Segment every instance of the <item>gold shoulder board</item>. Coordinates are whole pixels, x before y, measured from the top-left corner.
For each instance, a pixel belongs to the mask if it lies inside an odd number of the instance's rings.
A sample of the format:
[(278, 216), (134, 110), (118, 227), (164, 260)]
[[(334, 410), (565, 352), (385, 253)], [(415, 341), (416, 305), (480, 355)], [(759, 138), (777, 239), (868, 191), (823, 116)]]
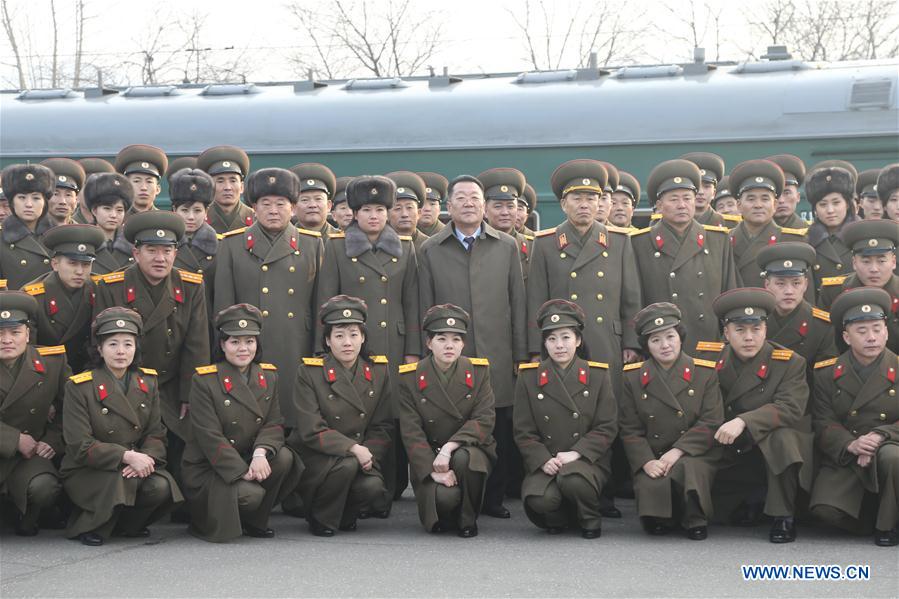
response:
[(116, 272), (105, 274), (101, 276), (102, 281), (107, 284), (120, 282), (124, 281), (124, 271), (116, 271)]
[(268, 363), (260, 363), (260, 367), (264, 370), (268, 370), (275, 371), (277, 370), (277, 368), (274, 364)]
[(844, 276), (824, 277), (822, 280), (822, 286), (831, 286), (842, 285), (846, 278), (845, 274)]
[(526, 234), (522, 234), (522, 235), (525, 239), (529, 241), (533, 241), (535, 238), (534, 236)]
[(72, 381), (76, 384), (80, 384), (92, 380), (92, 371), (86, 371), (79, 374), (75, 375), (69, 377), (71, 381)]
[(236, 229), (220, 234), (222, 239), (230, 237), (236, 235), (244, 233), (247, 229), (247, 227), (244, 227)]
[(202, 375), (209, 374), (217, 372), (217, 365), (207, 365), (209, 366), (198, 367), (195, 369), (198, 374)]
[(317, 237), (321, 238), (322, 234), (318, 231), (314, 231), (298, 227), (297, 230), (300, 233), (305, 235)]
[(652, 213), (650, 217), (651, 221), (656, 221), (661, 219), (662, 217), (660, 213)]
[(643, 234), (649, 232), (651, 229), (651, 227), (641, 229), (637, 229), (631, 232), (629, 236), (635, 236)]
[(305, 357), (302, 360), (304, 365), (309, 366), (323, 366), (323, 358)]
[(722, 351), (724, 347), (724, 343), (720, 342), (713, 342), (701, 341), (697, 343), (696, 348), (697, 351), (714, 352), (718, 352)]
[(415, 371), (417, 368), (418, 362), (400, 365), (398, 369), (398, 373), (402, 374)]
[(808, 228), (801, 229), (793, 228), (782, 227), (781, 230), (782, 233), (787, 234), (799, 236), (804, 236), (808, 233)]
[(772, 351), (772, 358), (776, 360), (785, 361), (789, 361), (792, 356), (794, 352), (788, 349), (780, 349)]
[(103, 275), (96, 274), (92, 274), (91, 277), (92, 282), (96, 284), (97, 283), (101, 280), (102, 280)]
[(635, 363), (630, 363), (623, 366), (623, 371), (629, 371), (638, 369), (642, 367), (643, 366), (643, 362), (637, 362)]
[(710, 231), (714, 231), (724, 233), (730, 233), (730, 231), (727, 227), (710, 225), (702, 225), (705, 230)]
[(606, 363), (592, 361), (588, 361), (588, 365), (593, 368), (595, 368), (608, 369), (609, 365)]
[(66, 350), (65, 345), (59, 345), (55, 346), (51, 346), (43, 347), (36, 348), (39, 354), (39, 355), (43, 356), (65, 354)]
[(630, 229), (616, 226), (612, 225), (606, 225), (606, 228), (609, 232), (613, 232), (621, 234), (630, 235)]
[(469, 358), (471, 363), (474, 365), (481, 366), (489, 366), (489, 360), (486, 358)]
[(178, 270), (182, 280), (190, 283), (199, 284), (203, 282), (203, 278), (202, 274), (192, 272), (179, 269)]
[(526, 363), (523, 363), (519, 364), (518, 369), (520, 371), (529, 369), (533, 369), (539, 367), (539, 363), (535, 362), (530, 362)]
[[(345, 233), (343, 232), (337, 232), (329, 234), (329, 239), (340, 239), (345, 238)], [(400, 236), (401, 238), (405, 236)]]
[(7, 279), (0, 279), (0, 290), (5, 290), (7, 287)]
[(399, 239), (403, 241), (413, 241), (413, 240), (412, 236), (404, 235), (399, 235)]
[(216, 239), (220, 241), (225, 238), (225, 235), (220, 233), (217, 233), (216, 235)]
[(739, 223), (743, 220), (741, 215), (723, 214), (721, 215), (722, 219), (726, 221)]
[(141, 367), (140, 370), (145, 374), (154, 376), (158, 376), (158, 372), (154, 369)]
[(540, 230), (542, 231), (535, 232), (535, 237), (539, 238), (551, 235), (554, 235), (556, 231), (555, 227), (547, 229)]
[(386, 356), (382, 355), (373, 355), (372, 354), (371, 359), (373, 363), (383, 364), (387, 364), (388, 363), (388, 359)]
[(23, 289), (24, 292), (32, 296), (40, 295), (45, 293), (45, 287), (43, 282), (26, 285)]
[(701, 366), (711, 368), (716, 368), (717, 364), (713, 361), (698, 359), (694, 358), (694, 365)]
[(826, 360), (815, 363), (814, 369), (818, 369), (834, 365), (837, 362), (837, 358), (833, 358)]
[(826, 322), (830, 323), (831, 321), (829, 312), (813, 307), (812, 312), (813, 317), (817, 318)]

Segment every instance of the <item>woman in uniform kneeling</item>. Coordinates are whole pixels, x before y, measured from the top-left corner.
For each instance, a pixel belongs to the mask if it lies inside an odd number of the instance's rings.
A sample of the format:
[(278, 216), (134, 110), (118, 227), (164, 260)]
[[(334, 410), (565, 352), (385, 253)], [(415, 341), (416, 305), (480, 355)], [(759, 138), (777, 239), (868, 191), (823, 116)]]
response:
[(386, 516), (390, 500), (382, 473), (382, 464), (391, 450), (390, 439), (392, 424), (390, 414), (387, 357), (370, 355), (365, 344), (367, 307), (361, 299), (339, 294), (323, 304), (319, 315), (323, 328), (324, 357), (304, 359), (297, 372), (293, 400), (297, 416), (297, 425), (288, 441), (302, 458), (305, 468), (299, 487), (303, 499), (310, 530), (316, 536), (333, 537), (336, 529), (355, 532), (360, 515)]
[(585, 314), (577, 304), (559, 299), (545, 302), (537, 312), (537, 323), (542, 332), (541, 363), (523, 364), (520, 368), (515, 397), (514, 420), (515, 438), (524, 460), (526, 473), (521, 494), (526, 512), (531, 521), (551, 534), (558, 534), (571, 523), (579, 527), (584, 538), (591, 539), (601, 537), (600, 494), (610, 474), (610, 447), (618, 432), (617, 409), (606, 364), (588, 361), (589, 353), (582, 336)]
[(656, 303), (646, 307), (634, 317), (642, 351), (650, 357), (645, 362), (626, 365), (624, 369), (623, 394), (620, 400), (620, 417), (621, 437), (633, 473), (638, 512), (648, 533), (662, 536), (679, 523), (692, 541), (707, 539), (707, 522), (712, 512), (711, 489), (721, 448), (714, 444), (714, 433), (723, 421), (723, 405), (714, 362), (695, 359), (682, 352), (683, 330), (680, 310), (671, 303)]
[(420, 520), (427, 531), (442, 532), (456, 527), (461, 538), (478, 536), (477, 518), (483, 499), (487, 477), (496, 458), (496, 445), (492, 435), (495, 420), (494, 401), (487, 359), (461, 357), (470, 318), (464, 310), (450, 303), (431, 307), (425, 315), (423, 323), (430, 355), (420, 362), (400, 366), (399, 403), (401, 433), (409, 458), (413, 488), (416, 497)]
[(139, 340), (143, 324), (140, 315), (128, 308), (112, 307), (98, 314), (92, 325), (89, 352), (91, 369), (72, 378), (66, 385), (63, 415), (63, 422), (66, 451), (61, 467), (65, 490), (75, 506), (66, 536), (80, 539), (84, 545), (99, 546), (113, 533), (128, 537), (147, 537), (150, 533), (146, 527), (184, 499), (172, 476), (166, 470), (166, 433), (161, 421), (158, 385), (155, 371), (137, 367), (141, 360)]
[(190, 413), (193, 435), (185, 450), (183, 461), (183, 485), (191, 507), (191, 532), (207, 541), (221, 542), (245, 535), (261, 538), (272, 538), (275, 532), (267, 525), (273, 506), (296, 487), (301, 473), (301, 463), (285, 445), (283, 419), (280, 412), (276, 366), (260, 362), (263, 351), (259, 341), (263, 318), (259, 310), (250, 304), (238, 304), (221, 311), (213, 322), (219, 340), (214, 350), (214, 364), (198, 368), (193, 378), (190, 399)]

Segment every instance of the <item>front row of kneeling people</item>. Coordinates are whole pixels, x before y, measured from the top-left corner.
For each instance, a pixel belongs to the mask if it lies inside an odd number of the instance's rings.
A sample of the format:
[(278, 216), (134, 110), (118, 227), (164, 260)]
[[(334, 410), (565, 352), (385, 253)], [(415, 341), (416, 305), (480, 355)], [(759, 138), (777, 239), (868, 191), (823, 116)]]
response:
[[(165, 430), (161, 422), (156, 372), (139, 367), (142, 318), (129, 308), (108, 308), (91, 325), (90, 369), (71, 377), (61, 348), (36, 348), (28, 342), (36, 307), (33, 297), (19, 291), (0, 293), (0, 365), (6, 402), (0, 450), (4, 458), (3, 490), (20, 514), (17, 533), (36, 534), (42, 510), (55, 505), (63, 488), (72, 505), (66, 535), (97, 546), (110, 536), (147, 537), (149, 525), (185, 499), (190, 507), (191, 533), (213, 542), (242, 536), (273, 537), (268, 521), (272, 509), (290, 494), (299, 494), (311, 532), (321, 537), (356, 529), (358, 519), (389, 516), (391, 497), (381, 469), (391, 449), (394, 419), (398, 417), (421, 522), (429, 532), (456, 530), (461, 537), (475, 537), (486, 481), (496, 457), (493, 394), (486, 360), (461, 355), (471, 319), (463, 309), (447, 304), (432, 307), (423, 318), (428, 357), (396, 368), (366, 349), (366, 304), (357, 298), (337, 295), (321, 307), (325, 355), (302, 360), (294, 385), (295, 427), (286, 432), (279, 401), (276, 367), (261, 361), (262, 313), (252, 305), (238, 304), (217, 314), (216, 360), (194, 374), (187, 413), (191, 430), (178, 483), (167, 470)], [(774, 297), (766, 290), (742, 288), (724, 293), (713, 303), (727, 342), (713, 360), (696, 359), (684, 352), (680, 310), (671, 303), (651, 304), (638, 313), (634, 323), (647, 360), (611, 374), (606, 364), (591, 361), (581, 333), (586, 316), (578, 305), (562, 299), (545, 302), (536, 317), (543, 339), (541, 361), (519, 365), (514, 414), (515, 440), (526, 466), (521, 496), (528, 519), (551, 534), (577, 527), (585, 539), (601, 536), (600, 495), (610, 476), (610, 444), (620, 435), (631, 468), (638, 513), (647, 533), (660, 536), (680, 527), (689, 539), (704, 540), (712, 514), (736, 524), (755, 524), (762, 513), (774, 519), (768, 538), (777, 544), (795, 540), (797, 513), (807, 511), (826, 522), (856, 532), (872, 531), (877, 545), (896, 546), (899, 510), (899, 400), (896, 396), (897, 356), (885, 347), (892, 298), (884, 290), (864, 287), (844, 292), (833, 304), (832, 317), (846, 350), (837, 358), (814, 365), (812, 394), (804, 358), (766, 340), (766, 320), (774, 309)], [(614, 398), (610, 375), (622, 377), (622, 395)], [(30, 408), (17, 411), (9, 404), (28, 395)]]

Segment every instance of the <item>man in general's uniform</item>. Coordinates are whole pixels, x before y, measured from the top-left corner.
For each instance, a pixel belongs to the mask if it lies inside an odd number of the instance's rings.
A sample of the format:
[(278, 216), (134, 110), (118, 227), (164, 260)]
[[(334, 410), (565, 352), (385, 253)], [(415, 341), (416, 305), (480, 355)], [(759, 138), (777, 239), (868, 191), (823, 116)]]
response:
[(842, 293), (833, 304), (832, 317), (849, 349), (837, 358), (816, 363), (812, 408), (817, 447), (823, 455), (812, 492), (810, 506), (812, 513), (832, 524), (856, 533), (870, 532), (873, 523), (875, 544), (882, 546), (899, 546), (899, 403), (897, 377), (899, 358), (886, 347), (888, 334), (885, 320), (891, 315), (893, 300), (881, 289), (857, 288)]
[(899, 240), (899, 224), (887, 219), (873, 221), (860, 221), (849, 224), (843, 230), (841, 236), (842, 240), (852, 252), (852, 266), (854, 271), (852, 275), (826, 279), (819, 298), (819, 304), (829, 308), (840, 293), (846, 290), (864, 286), (884, 289), (893, 298), (887, 322), (889, 337), (887, 346), (891, 351), (899, 352), (899, 277), (895, 273)]
[(137, 144), (125, 147), (117, 154), (115, 165), (117, 171), (128, 178), (134, 189), (134, 200), (125, 220), (133, 214), (157, 209), (154, 204), (156, 198), (161, 191), (161, 178), (168, 166), (168, 159), (165, 153), (160, 149), (149, 145)]
[(296, 228), (291, 223), (292, 209), (299, 194), (299, 182), (294, 174), (284, 169), (268, 168), (256, 171), (246, 179), (246, 195), (256, 212), (256, 221), (252, 226), (227, 233), (221, 243), (217, 256), (214, 299), (215, 313), (238, 303), (246, 303), (259, 307), (265, 320), (261, 341), (266, 350), (265, 360), (275, 364), (279, 371), (279, 394), (282, 411), (289, 427), (295, 424), (291, 395), (299, 358), (312, 355), (315, 319), (314, 300), (315, 284), (322, 260), (323, 248), (320, 233)]
[[(107, 160), (100, 158), (85, 158), (78, 161), (85, 173), (85, 185), (91, 175), (101, 173), (116, 173), (115, 167)], [(73, 222), (80, 224), (95, 224), (92, 217), (90, 210), (85, 202), (84, 195), (84, 186), (83, 184), (78, 195), (78, 205), (73, 216)]]
[(426, 241), (419, 256), (421, 307), (422, 314), (434, 305), (450, 303), (460, 307), (472, 316), (462, 354), (489, 359), (491, 381), (495, 394), (496, 416), (495, 435), (498, 447), (498, 461), (487, 483), (484, 512), (495, 517), (507, 518), (511, 515), (503, 505), (507, 479), (518, 466), (510, 463), (514, 454), (511, 412), (513, 406), (516, 362), (527, 361), (525, 291), (518, 246), (513, 238), (484, 223), (484, 191), (482, 183), (475, 177), (464, 175), (455, 179), (449, 187), (447, 206), (452, 222)]
[(650, 175), (647, 186), (648, 198), (662, 217), (650, 227), (634, 232), (631, 237), (643, 294), (643, 303), (672, 302), (682, 311), (682, 323), (689, 340), (718, 340), (720, 333), (717, 321), (710, 308), (710, 302), (722, 292), (736, 287), (736, 273), (727, 228), (713, 225), (701, 225), (694, 220), (694, 198), (702, 176), (699, 167), (687, 160), (671, 160), (658, 165)]
[(389, 225), (400, 235), (410, 237), (417, 253), (421, 246), (428, 237), (417, 228), (418, 222), (421, 209), (427, 196), (426, 185), (423, 179), (416, 173), (409, 171), (396, 171), (384, 175), (389, 179), (393, 180), (396, 186), (396, 200), (388, 212)]
[(5, 192), (9, 201), (12, 214), (6, 218), (0, 231), (0, 279), (5, 279), (8, 290), (17, 290), (40, 275), (50, 271), (50, 255), (39, 239), (46, 230), (46, 221), (42, 220), (55, 187), (53, 172), (45, 166), (36, 164), (13, 164), (2, 170), (2, 180)]
[(440, 220), (441, 206), (446, 197), (449, 182), (444, 176), (433, 172), (418, 172), (417, 174), (425, 181), (426, 187), (427, 198), (423, 204), (419, 218), (418, 227), (420, 231), (429, 237), (433, 236), (445, 226)]
[(51, 266), (53, 270), (24, 287), (24, 291), (35, 298), (39, 308), (36, 316), (37, 330), (36, 345), (65, 346), (67, 360), (73, 372), (80, 372), (85, 369), (88, 358), (87, 345), (95, 300), (95, 287), (92, 277), (92, 266), (97, 248), (105, 242), (105, 236), (99, 227), (92, 225), (66, 224), (51, 229), (43, 238), (44, 245), (53, 256)]
[(249, 175), (250, 160), (246, 152), (237, 147), (225, 145), (208, 148), (197, 157), (197, 168), (204, 171), (212, 177), (215, 185), (213, 203), (208, 213), (208, 222), (219, 235), (237, 229), (251, 226), (254, 221), (254, 210), (241, 201), (241, 195), (244, 191), (244, 180)]
[(320, 233), (323, 242), (327, 243), (329, 236), (340, 231), (327, 222), (327, 217), (332, 207), (331, 201), (336, 191), (336, 178), (334, 174), (327, 166), (317, 163), (302, 163), (288, 169), (298, 177), (299, 183), (299, 196), (294, 208), (294, 218), (292, 222), (299, 228), (314, 231)]
[(804, 181), (806, 170), (804, 162), (796, 156), (788, 154), (779, 154), (765, 158), (781, 167), (784, 175), (784, 183), (783, 190), (777, 198), (774, 219), (778, 226), (791, 229), (800, 229), (807, 228), (808, 224), (796, 213), (796, 209), (801, 199), (799, 189)]
[(123, 271), (104, 275), (98, 284), (93, 317), (112, 306), (126, 307), (137, 312), (143, 318), (143, 330), (140, 340), (143, 366), (158, 372), (162, 419), (169, 432), (167, 449), (169, 470), (178, 478), (184, 443), (190, 434), (188, 413), (190, 384), (195, 368), (209, 363), (210, 355), (207, 310), (202, 276), (173, 268), (178, 240), (184, 235), (184, 224), (181, 218), (171, 212), (155, 210), (134, 214), (127, 219), (123, 234), (133, 246), (134, 264)]
[(84, 184), (86, 177), (83, 167), (76, 161), (66, 158), (53, 158), (45, 160), (41, 163), (51, 169), (54, 173), (56, 188), (53, 195), (48, 202), (48, 208), (46, 218), (50, 227), (73, 222), (73, 217), (76, 211), (78, 203), (78, 194)]
[(634, 211), (639, 203), (641, 188), (638, 180), (632, 175), (624, 171), (619, 171), (619, 184), (612, 193), (611, 198), (612, 203), (609, 218), (609, 223), (614, 226), (626, 229), (632, 229), (632, 219)]
[(331, 214), (331, 219), (337, 228), (343, 231), (348, 227), (353, 220), (353, 214), (347, 203), (346, 192), (346, 188), (348, 184), (354, 177), (349, 177), (345, 176), (336, 178), (335, 194), (332, 201)]
[[(741, 213), (742, 220), (730, 233), (737, 275), (738, 285), (745, 287), (760, 287), (764, 284), (757, 265), (756, 257), (761, 249), (783, 241), (804, 241), (806, 229), (783, 229), (774, 222), (774, 217), (776, 198), (781, 195), (784, 185), (784, 173), (775, 163), (765, 160), (750, 160), (740, 164), (729, 174), (729, 184), (731, 192), (737, 200)], [(815, 295), (809, 294), (809, 299), (813, 299)]]
[(21, 291), (1, 291), (0, 296), (0, 498), (11, 500), (17, 511), (16, 534), (23, 536), (37, 535), (39, 516), (54, 506), (62, 488), (57, 470), (52, 460), (63, 453), (64, 445), (61, 425), (65, 381), (71, 373), (65, 361), (65, 348), (60, 346), (36, 348), (30, 333), (30, 325), (34, 323), (38, 307), (33, 298)]
[(695, 212), (694, 219), (702, 225), (727, 226), (724, 219), (711, 205), (720, 182), (724, 175), (726, 169), (724, 160), (716, 154), (705, 152), (692, 152), (683, 155), (679, 158), (695, 163), (700, 170), (701, 181), (695, 195)]
[(493, 228), (514, 238), (518, 244), (524, 280), (527, 281), (529, 265), (529, 260), (533, 239), (518, 232), (515, 226), (518, 213), (518, 199), (522, 196), (526, 182), (524, 175), (516, 169), (510, 168), (493, 168), (481, 173), (478, 177), (485, 189), (485, 215), (487, 223)]
[(766, 320), (775, 309), (775, 300), (772, 294), (762, 289), (743, 288), (730, 291), (718, 296), (713, 305), (716, 314), (722, 321), (727, 342), (719, 357), (717, 367), (725, 411), (725, 421), (715, 434), (715, 439), (725, 446), (713, 491), (718, 502), (726, 505), (729, 497), (734, 495), (743, 502), (731, 517), (737, 525), (752, 525), (760, 511), (774, 518), (768, 537), (772, 543), (787, 543), (795, 540), (794, 513), (799, 486), (810, 491), (812, 472), (812, 434), (801, 429), (809, 394), (805, 360), (795, 352), (766, 341)]

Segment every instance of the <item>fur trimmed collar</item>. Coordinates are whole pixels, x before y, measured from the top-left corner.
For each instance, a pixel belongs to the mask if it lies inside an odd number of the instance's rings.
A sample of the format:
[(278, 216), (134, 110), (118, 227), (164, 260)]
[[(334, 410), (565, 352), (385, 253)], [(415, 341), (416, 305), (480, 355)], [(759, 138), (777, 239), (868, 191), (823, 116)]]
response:
[(402, 243), (398, 235), (390, 225), (386, 226), (373, 246), (370, 242), (366, 234), (362, 232), (357, 223), (353, 222), (347, 228), (345, 232), (346, 252), (349, 257), (353, 258), (373, 249), (385, 252), (394, 257), (399, 258), (403, 256)]
[(203, 223), (201, 227), (195, 232), (192, 238), (188, 240), (186, 234), (178, 244), (179, 248), (190, 245), (197, 248), (204, 253), (208, 255), (215, 255), (218, 247), (218, 241), (215, 230), (208, 223)]

